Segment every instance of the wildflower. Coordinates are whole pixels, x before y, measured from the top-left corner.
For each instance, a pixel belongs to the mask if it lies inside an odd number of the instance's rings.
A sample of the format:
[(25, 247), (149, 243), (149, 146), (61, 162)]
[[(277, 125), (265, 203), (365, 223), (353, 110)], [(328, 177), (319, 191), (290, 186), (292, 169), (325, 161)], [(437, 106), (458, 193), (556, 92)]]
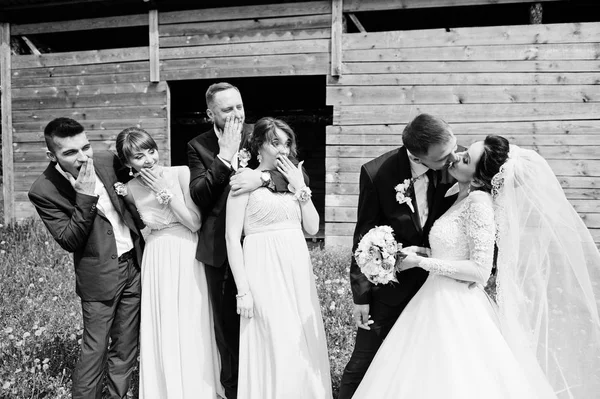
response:
[(335, 310), (336, 306), (336, 305), (335, 301), (332, 301), (329, 307), (329, 310), (333, 310), (331, 311)]
[(23, 339), (25, 339), (31, 336), (32, 335), (28, 332), (25, 332), (23, 335)]
[(337, 290), (337, 294), (340, 295), (344, 294), (345, 292), (346, 291), (342, 288), (340, 288)]
[(50, 242), (46, 241), (44, 243), (46, 246), (50, 244), (48, 243)]
[(7, 334), (9, 334), (13, 332), (13, 328), (12, 327), (9, 327), (5, 328), (4, 332)]
[(7, 381), (3, 384), (2, 389), (9, 389), (11, 384), (11, 382), (9, 381)]
[(331, 284), (331, 280), (325, 280), (324, 283), (328, 285)]
[(58, 300), (58, 296), (54, 296), (52, 299), (53, 301), (57, 301)]
[(42, 368), (45, 372), (46, 371), (49, 369), (49, 365), (47, 364), (43, 364)]
[(10, 341), (11, 340), (15, 339), (14, 335), (10, 334), (8, 337)]
[(45, 358), (42, 363), (45, 364), (49, 363), (50, 359), (49, 358)]
[(3, 241), (0, 241), (0, 245), (4, 245), (6, 243), (3, 239)]
[(0, 250), (0, 254), (4, 254), (7, 252), (4, 250)]
[(76, 335), (75, 334), (71, 334), (69, 338), (71, 340), (75, 340), (76, 339)]
[(15, 370), (14, 374), (20, 373), (22, 370), (23, 369), (19, 368)]
[(40, 278), (39, 279), (38, 281), (41, 283), (44, 282), (44, 278), (42, 277)]

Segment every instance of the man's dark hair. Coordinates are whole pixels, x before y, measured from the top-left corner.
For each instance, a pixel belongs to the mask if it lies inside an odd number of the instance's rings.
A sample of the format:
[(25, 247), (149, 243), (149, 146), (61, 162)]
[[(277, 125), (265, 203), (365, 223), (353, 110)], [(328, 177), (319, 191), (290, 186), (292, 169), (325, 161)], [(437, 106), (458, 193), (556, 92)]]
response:
[(54, 146), (53, 137), (60, 137), (58, 138), (71, 137), (79, 134), (84, 131), (84, 127), (78, 122), (70, 118), (63, 117), (56, 118), (49, 123), (48, 123), (44, 130), (44, 136), (47, 148), (52, 152), (54, 151)]
[(403, 143), (410, 153), (416, 156), (420, 156), (427, 155), (430, 147), (437, 144), (443, 144), (450, 140), (452, 133), (450, 126), (442, 119), (438, 117), (429, 114), (423, 113), (414, 118), (405, 128), (402, 134)]

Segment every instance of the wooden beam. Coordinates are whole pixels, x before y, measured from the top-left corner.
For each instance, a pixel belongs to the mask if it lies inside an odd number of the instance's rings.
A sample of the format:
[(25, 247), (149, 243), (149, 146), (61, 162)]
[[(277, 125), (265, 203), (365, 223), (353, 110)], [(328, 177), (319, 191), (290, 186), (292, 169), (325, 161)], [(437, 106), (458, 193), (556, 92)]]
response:
[(349, 18), (351, 19), (354, 24), (361, 33), (365, 33), (367, 31), (359, 20), (357, 16), (353, 13), (348, 13)]
[(27, 46), (30, 50), (32, 54), (37, 55), (41, 55), (41, 53), (38, 49), (31, 41), (27, 36), (21, 36), (21, 37)]
[(148, 25), (148, 18), (147, 14), (140, 14), (136, 15), (119, 16), (63, 21), (56, 21), (52, 22), (15, 25), (11, 26), (11, 34), (17, 35), (49, 33), (84, 30), (89, 30), (143, 26)]
[(0, 23), (0, 69), (1, 103), (2, 143), (3, 190), (4, 204), (4, 220), (5, 224), (9, 224), (13, 222), (15, 217), (14, 198), (14, 179), (13, 148), (12, 133), (13, 129), (12, 125), (11, 70), (10, 26), (9, 23)]
[(150, 70), (150, 82), (160, 82), (160, 67), (159, 44), (158, 14), (158, 10), (154, 9), (149, 11), (149, 48)]
[(331, 51), (331, 76), (340, 76), (342, 72), (342, 34), (343, 14), (342, 10), (343, 6), (343, 0), (332, 0), (332, 18)]
[[(371, 0), (367, 1), (361, 0), (346, 0), (344, 4), (344, 12), (353, 12), (376, 11), (403, 9), (432, 8), (443, 7), (475, 6), (503, 4), (526, 3), (531, 3), (531, 0)], [(537, 2), (558, 1), (565, 1), (563, 0), (541, 0)]]

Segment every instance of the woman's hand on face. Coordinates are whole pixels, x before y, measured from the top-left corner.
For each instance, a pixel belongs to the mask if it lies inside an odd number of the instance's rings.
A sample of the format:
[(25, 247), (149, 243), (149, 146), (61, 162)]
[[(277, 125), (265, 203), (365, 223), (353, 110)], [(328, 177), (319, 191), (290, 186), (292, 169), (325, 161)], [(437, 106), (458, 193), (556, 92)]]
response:
[(302, 170), (302, 166), (304, 161), (299, 162), (298, 167), (294, 166), (290, 159), (285, 156), (278, 156), (277, 168), (282, 174), (293, 188), (297, 190), (305, 186), (304, 176)]
[(247, 293), (240, 297), (236, 297), (237, 307), (237, 312), (241, 317), (250, 318), (254, 317), (254, 305), (253, 296), (249, 290)]
[(167, 188), (167, 183), (162, 175), (150, 169), (146, 168), (142, 168), (139, 172), (143, 182), (152, 190), (157, 193), (162, 190)]

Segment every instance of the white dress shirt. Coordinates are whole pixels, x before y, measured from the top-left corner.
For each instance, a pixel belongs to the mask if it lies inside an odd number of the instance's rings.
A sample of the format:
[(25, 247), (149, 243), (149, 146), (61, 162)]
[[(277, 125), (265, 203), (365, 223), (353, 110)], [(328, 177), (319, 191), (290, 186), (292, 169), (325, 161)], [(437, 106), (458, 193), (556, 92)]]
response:
[(413, 160), (414, 156), (407, 151), (410, 165), (412, 178), (416, 179), (413, 184), (415, 195), (415, 199), (417, 203), (417, 208), (421, 225), (422, 228), (428, 219), (429, 213), (427, 197), (427, 193), (429, 184), (429, 178), (426, 173), (429, 169), (428, 167), (420, 163), (418, 163)]
[[(109, 195), (103, 183), (96, 174), (96, 181), (94, 193), (98, 198), (97, 208), (102, 212), (111, 224), (117, 247), (118, 257), (134, 248), (131, 237), (130, 230), (121, 219), (118, 213), (111, 202)], [(56, 170), (69, 181), (67, 176), (58, 163), (56, 165)]]

